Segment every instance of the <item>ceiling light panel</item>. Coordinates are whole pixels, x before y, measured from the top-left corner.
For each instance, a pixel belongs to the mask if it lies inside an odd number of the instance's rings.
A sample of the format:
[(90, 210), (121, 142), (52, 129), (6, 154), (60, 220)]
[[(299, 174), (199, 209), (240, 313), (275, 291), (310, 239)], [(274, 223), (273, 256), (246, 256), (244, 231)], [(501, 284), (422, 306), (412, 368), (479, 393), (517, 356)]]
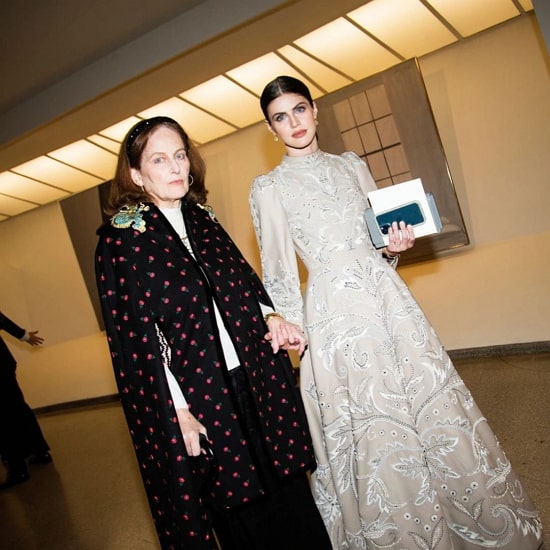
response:
[(462, 36), (466, 37), (520, 15), (512, 0), (427, 0), (427, 2), (451, 24)]
[(37, 205), (32, 203), (0, 194), (0, 214), (7, 216), (13, 216), (18, 215), (37, 207)]
[[(339, 18), (315, 31), (314, 31), (295, 41), (296, 45), (313, 56), (324, 61), (331, 66), (355, 80), (360, 80), (394, 65), (402, 60), (372, 39), (350, 22), (343, 18)], [(359, 57), (356, 52), (363, 52)]]
[[(266, 85), (275, 78), (282, 75), (292, 76), (304, 80), (310, 89), (313, 97), (319, 97), (323, 92), (319, 89), (292, 66), (279, 56), (274, 53), (269, 53), (227, 72), (227, 75), (255, 94), (260, 97), (263, 90)], [(261, 118), (260, 108), (258, 99), (256, 99), (256, 108)]]
[(115, 172), (117, 159), (115, 155), (85, 140), (79, 140), (79, 141), (49, 153), (49, 156), (70, 166), (76, 167), (103, 180), (107, 180), (112, 178)]
[(42, 156), (20, 165), (12, 169), (13, 172), (23, 175), (73, 193), (81, 191), (102, 183), (103, 179), (96, 177), (90, 175), (51, 158)]
[(262, 117), (259, 113), (257, 97), (233, 82), (224, 76), (219, 76), (180, 94), (182, 98), (232, 124), (239, 128), (243, 128), (257, 122)]
[(146, 110), (138, 114), (144, 118), (149, 118), (155, 116), (169, 116), (178, 122), (184, 129), (193, 141), (199, 144), (206, 143), (217, 138), (227, 135), (235, 131), (234, 127), (203, 111), (191, 105), (178, 97), (173, 97)]
[[(321, 87), (325, 93), (329, 93), (344, 87), (354, 82), (353, 81), (330, 68), (324, 64), (303, 52), (292, 46), (286, 46), (279, 49), (277, 52), (295, 66), (298, 67)], [(291, 76), (296, 76), (302, 80), (305, 78), (298, 74)], [(319, 97), (319, 95), (312, 93), (313, 97)]]
[(36, 181), (21, 175), (8, 171), (0, 174), (0, 193), (8, 195), (12, 197), (26, 200), (40, 204), (45, 204), (60, 199), (69, 194), (68, 192)]
[(446, 27), (419, 0), (373, 0), (363, 6), (349, 13), (348, 17), (401, 55), (406, 59), (420, 56), (445, 46), (457, 40), (454, 34)]
[(121, 143), (130, 129), (142, 119), (136, 116), (132, 116), (109, 127), (99, 132), (100, 135), (115, 141)]
[(111, 152), (116, 155), (118, 155), (120, 148), (120, 142), (114, 140), (103, 136), (103, 135), (96, 134), (88, 137), (87, 140)]

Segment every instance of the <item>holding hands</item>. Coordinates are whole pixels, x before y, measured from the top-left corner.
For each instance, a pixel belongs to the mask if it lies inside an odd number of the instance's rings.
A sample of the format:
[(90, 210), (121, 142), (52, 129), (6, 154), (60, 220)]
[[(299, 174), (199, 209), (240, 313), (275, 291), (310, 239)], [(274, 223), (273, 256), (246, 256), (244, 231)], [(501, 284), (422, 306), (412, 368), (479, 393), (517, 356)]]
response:
[(307, 347), (307, 340), (301, 328), (297, 325), (286, 320), (279, 313), (270, 313), (265, 316), (265, 321), (268, 327), (268, 331), (264, 337), (270, 342), (274, 353), (277, 353), (280, 349), (287, 350), (296, 350), (301, 356)]

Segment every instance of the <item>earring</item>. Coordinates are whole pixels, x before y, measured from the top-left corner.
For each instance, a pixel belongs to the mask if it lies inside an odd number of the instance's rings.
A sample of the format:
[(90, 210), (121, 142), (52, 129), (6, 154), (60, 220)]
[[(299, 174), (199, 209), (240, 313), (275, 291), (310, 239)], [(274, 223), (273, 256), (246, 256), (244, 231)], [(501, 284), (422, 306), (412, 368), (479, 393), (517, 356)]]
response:
[(191, 187), (193, 185), (194, 179), (191, 173), (190, 175), (189, 173), (188, 178), (188, 186)]
[(319, 120), (318, 122), (317, 118), (315, 118), (315, 125), (318, 126), (319, 124)]
[(274, 141), (277, 142), (279, 138), (278, 137), (277, 135), (274, 135)]

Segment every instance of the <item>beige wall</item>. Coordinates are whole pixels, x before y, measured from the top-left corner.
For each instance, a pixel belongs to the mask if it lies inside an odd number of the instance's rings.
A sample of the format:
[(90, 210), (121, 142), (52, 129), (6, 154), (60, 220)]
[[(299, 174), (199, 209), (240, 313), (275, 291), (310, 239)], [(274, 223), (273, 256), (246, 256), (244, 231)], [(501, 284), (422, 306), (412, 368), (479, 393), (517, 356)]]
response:
[(3, 333), (4, 338), (18, 361), (18, 378), (30, 405), (34, 407), (112, 394), (116, 391), (104, 335), (100, 332), (64, 221), (59, 204), (55, 203), (27, 213), (0, 224), (0, 306), (3, 312), (27, 330), (39, 330), (45, 341), (42, 348), (33, 348)]
[[(550, 340), (548, 314), (550, 310), (550, 244), (550, 176), (550, 60), (532, 17), (524, 17), (419, 60), (472, 243), (470, 247), (430, 262), (403, 268), (399, 270), (449, 349)], [(44, 348), (33, 349), (5, 336), (19, 362), (18, 377), (29, 402), (34, 407), (111, 394), (116, 391), (104, 336), (99, 330), (58, 204), (50, 205), (0, 224), (0, 308), (20, 324), (30, 329), (39, 329), (46, 340)], [(279, 160), (283, 150), (260, 124), (206, 146), (202, 150), (208, 165), (209, 202), (252, 264), (259, 270), (258, 252), (246, 201), (252, 177), (273, 167)]]
[[(550, 60), (538, 31), (534, 17), (526, 17), (481, 34), (463, 43), (422, 58), (420, 65), (472, 245), (438, 260), (401, 268), (400, 272), (430, 319), (448, 349), (550, 340), (550, 244)], [(245, 206), (250, 183), (254, 176), (272, 167), (279, 161), (283, 151), (281, 143), (275, 143), (261, 124), (240, 133), (220, 140), (203, 148), (209, 171), (208, 178), (212, 203), (241, 248), (258, 270), (259, 264), (255, 239)], [(231, 197), (224, 192), (231, 188)]]

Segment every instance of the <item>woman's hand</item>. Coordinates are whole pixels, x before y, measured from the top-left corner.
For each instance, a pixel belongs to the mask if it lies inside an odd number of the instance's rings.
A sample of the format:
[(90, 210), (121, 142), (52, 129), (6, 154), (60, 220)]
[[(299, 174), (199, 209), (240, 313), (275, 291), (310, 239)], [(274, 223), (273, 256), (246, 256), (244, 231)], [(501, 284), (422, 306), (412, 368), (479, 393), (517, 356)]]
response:
[(299, 326), (286, 320), (282, 316), (276, 315), (272, 315), (267, 318), (266, 323), (269, 330), (264, 337), (268, 341), (270, 341), (273, 352), (276, 353), (281, 349), (286, 350), (296, 350), (301, 356), (307, 347), (307, 339), (303, 332)]
[(394, 221), (388, 231), (389, 244), (386, 247), (386, 251), (388, 255), (393, 256), (397, 255), (413, 247), (415, 242), (414, 229), (412, 225), (407, 225), (402, 221), (398, 223)]
[(177, 418), (183, 437), (186, 449), (189, 456), (197, 456), (201, 454), (200, 439), (200, 435), (201, 433), (207, 436), (206, 428), (199, 422), (196, 419), (186, 407), (182, 409), (176, 409)]

